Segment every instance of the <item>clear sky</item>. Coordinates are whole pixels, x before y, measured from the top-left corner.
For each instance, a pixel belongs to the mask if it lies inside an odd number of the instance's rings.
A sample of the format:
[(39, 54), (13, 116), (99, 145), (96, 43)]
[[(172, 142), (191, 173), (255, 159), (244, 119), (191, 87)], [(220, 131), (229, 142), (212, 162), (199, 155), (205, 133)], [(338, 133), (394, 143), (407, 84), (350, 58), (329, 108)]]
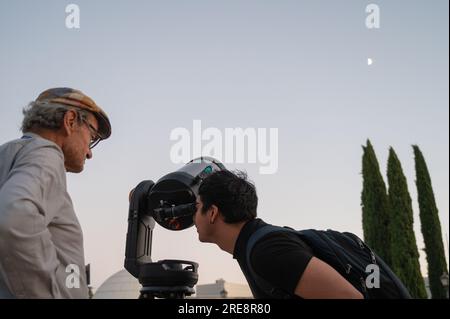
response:
[[(418, 144), (425, 156), (431, 175), (443, 230), (444, 242), (448, 238), (449, 216), (449, 63), (448, 0), (396, 1), (377, 0), (305, 1), (236, 1), (111, 1), (101, 0), (47, 1), (0, 0), (0, 144), (20, 136), (21, 109), (42, 91), (50, 87), (68, 86), (80, 89), (93, 98), (110, 115), (114, 135), (94, 149), (94, 155), (82, 174), (68, 176), (68, 188), (84, 231), (86, 262), (91, 263), (93, 287), (97, 287), (108, 277), (123, 267), (129, 191), (145, 178), (155, 180), (181, 166), (170, 161), (171, 131), (180, 126), (192, 131), (193, 120), (201, 120), (203, 128), (214, 127), (223, 132), (226, 128), (278, 128), (278, 171), (271, 175), (260, 175), (258, 164), (229, 164), (229, 168), (246, 170), (256, 184), (260, 198), (259, 215), (268, 222), (299, 228), (331, 228), (353, 232), (362, 236), (360, 197), (362, 187), (361, 168), (362, 146), (369, 137), (374, 145), (384, 176), (389, 146), (393, 146), (402, 163), (413, 201), (416, 234), (419, 248), (423, 248), (418, 212), (412, 144)], [(213, 245), (199, 243), (194, 227), (177, 233), (156, 226), (153, 240), (153, 256), (155, 260), (172, 258), (199, 261), (200, 283), (209, 283), (219, 278), (232, 282), (245, 282), (236, 261)], [(366, 5), (372, 2), (380, 6), (380, 29), (366, 29)], [(66, 5), (76, 3), (80, 9), (80, 29), (66, 29)], [(425, 258), (421, 250), (422, 271), (425, 276)]]

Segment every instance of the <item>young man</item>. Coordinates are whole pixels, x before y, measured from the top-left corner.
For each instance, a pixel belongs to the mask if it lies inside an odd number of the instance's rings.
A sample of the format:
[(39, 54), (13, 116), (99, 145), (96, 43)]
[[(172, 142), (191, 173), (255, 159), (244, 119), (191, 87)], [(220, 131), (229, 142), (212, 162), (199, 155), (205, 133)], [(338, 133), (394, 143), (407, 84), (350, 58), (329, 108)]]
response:
[(108, 117), (94, 101), (79, 91), (68, 88), (54, 88), (44, 92), (24, 110), (24, 118), (22, 124), (23, 137), (0, 146), (0, 298), (88, 298), (86, 279), (82, 231), (66, 188), (66, 172), (80, 173), (83, 169), (86, 159), (92, 159), (92, 148), (101, 140), (108, 138), (111, 133), (111, 127)]
[[(256, 192), (255, 186), (248, 181), (243, 173), (234, 173), (224, 170), (212, 174), (205, 179), (200, 186), (194, 222), (201, 242), (215, 243), (223, 250), (231, 254), (238, 262), (249, 284), (255, 298), (271, 298), (256, 283), (249, 270), (247, 262), (246, 249), (250, 236), (257, 230), (267, 224), (260, 219), (256, 218), (258, 198)], [(363, 295), (333, 268), (313, 255), (312, 250), (295, 234), (287, 232), (278, 232), (265, 235), (253, 248), (250, 260), (253, 270), (270, 284), (286, 292), (293, 298), (321, 298), (362, 299)]]

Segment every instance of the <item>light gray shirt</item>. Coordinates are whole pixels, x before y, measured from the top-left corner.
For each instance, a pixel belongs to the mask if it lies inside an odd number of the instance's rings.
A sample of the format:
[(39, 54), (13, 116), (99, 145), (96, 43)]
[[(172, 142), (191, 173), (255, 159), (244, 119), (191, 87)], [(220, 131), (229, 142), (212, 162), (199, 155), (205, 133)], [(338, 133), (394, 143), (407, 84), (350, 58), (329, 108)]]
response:
[(66, 172), (64, 164), (64, 155), (60, 147), (54, 143), (35, 134), (26, 133), (23, 138), (9, 142), (0, 146), (0, 298), (87, 298), (88, 294), (86, 280), (82, 230), (73, 208), (72, 202), (66, 187)]

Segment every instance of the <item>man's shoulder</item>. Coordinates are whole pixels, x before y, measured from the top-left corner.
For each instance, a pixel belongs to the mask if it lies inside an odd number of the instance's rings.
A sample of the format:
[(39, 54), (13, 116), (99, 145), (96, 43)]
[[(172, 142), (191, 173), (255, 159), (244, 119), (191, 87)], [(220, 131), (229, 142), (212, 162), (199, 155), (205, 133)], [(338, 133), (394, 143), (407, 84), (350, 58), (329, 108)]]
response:
[(48, 140), (39, 137), (34, 134), (30, 136), (26, 135), (22, 138), (10, 141), (0, 146), (0, 156), (6, 165), (12, 169), (16, 168), (35, 167), (40, 167), (45, 171), (50, 171), (59, 174), (65, 172), (64, 163), (64, 156), (61, 149), (54, 143)]
[(307, 247), (305, 243), (301, 238), (299, 233), (295, 230), (289, 229), (285, 229), (279, 228), (281, 229), (269, 233), (265, 235), (255, 244), (255, 248), (260, 248), (261, 247), (274, 245), (278, 246), (289, 245), (287, 246), (294, 245), (301, 245)]
[(25, 133), (21, 138), (17, 138), (4, 143), (4, 144), (0, 145), (0, 150), (13, 149), (20, 149), (27, 146), (31, 149), (48, 148), (61, 152), (60, 148), (53, 142), (49, 140), (39, 136), (38, 134), (30, 133)]
[(2, 160), (12, 154), (16, 154), (23, 146), (20, 142), (22, 142), (18, 139), (17, 139), (5, 143), (1, 145), (0, 146), (0, 155), (2, 158)]
[(273, 232), (269, 232), (260, 238), (254, 245), (252, 252), (252, 257), (258, 258), (259, 256), (264, 255), (271, 252), (277, 252), (297, 250), (303, 251), (310, 254), (312, 253), (312, 249), (302, 239), (298, 231), (288, 228), (278, 227)]
[(48, 140), (33, 134), (34, 135), (25, 134), (21, 139), (10, 142), (20, 148), (21, 148), (20, 152), (23, 157), (27, 157), (31, 156), (35, 160), (41, 160), (50, 163), (58, 162), (64, 159), (63, 153), (60, 148), (54, 143)]

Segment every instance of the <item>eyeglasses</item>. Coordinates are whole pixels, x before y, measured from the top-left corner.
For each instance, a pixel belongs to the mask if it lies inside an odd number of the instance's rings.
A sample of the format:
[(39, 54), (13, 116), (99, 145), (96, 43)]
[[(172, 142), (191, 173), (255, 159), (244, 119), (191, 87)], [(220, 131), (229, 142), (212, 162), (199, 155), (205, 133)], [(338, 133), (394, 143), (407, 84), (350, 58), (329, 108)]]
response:
[(102, 138), (96, 129), (84, 118), (82, 120), (87, 126), (90, 132), (91, 136), (91, 140), (89, 146), (90, 149), (93, 149), (102, 139)]

